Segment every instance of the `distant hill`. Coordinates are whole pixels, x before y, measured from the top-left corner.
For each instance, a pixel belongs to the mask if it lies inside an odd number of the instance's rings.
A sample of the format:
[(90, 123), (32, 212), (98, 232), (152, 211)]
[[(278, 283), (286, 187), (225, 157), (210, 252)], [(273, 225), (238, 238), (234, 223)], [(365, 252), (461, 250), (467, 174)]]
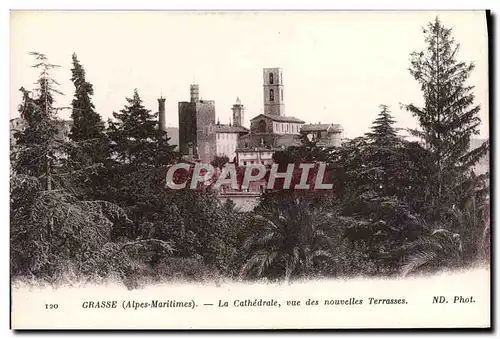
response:
[[(10, 140), (12, 145), (15, 144), (14, 133), (21, 130), (25, 128), (24, 122), (20, 117), (10, 119)], [(176, 145), (176, 150), (178, 150), (179, 138), (179, 129), (176, 127), (167, 127), (167, 134), (170, 139), (169, 143), (172, 145)], [(60, 134), (66, 136), (69, 132), (69, 128), (71, 127), (72, 121), (70, 120), (61, 120), (61, 129)], [(107, 123), (105, 121), (105, 126)]]
[[(486, 155), (481, 159), (475, 167), (476, 173), (480, 174), (488, 172), (490, 169), (490, 164), (489, 159), (490, 155), (488, 150)], [(471, 149), (475, 149), (480, 146), (486, 141), (489, 139), (472, 139), (471, 142)]]
[(176, 149), (174, 150), (179, 150), (179, 129), (176, 127), (167, 127), (167, 135), (170, 139), (169, 142), (170, 145), (176, 145)]

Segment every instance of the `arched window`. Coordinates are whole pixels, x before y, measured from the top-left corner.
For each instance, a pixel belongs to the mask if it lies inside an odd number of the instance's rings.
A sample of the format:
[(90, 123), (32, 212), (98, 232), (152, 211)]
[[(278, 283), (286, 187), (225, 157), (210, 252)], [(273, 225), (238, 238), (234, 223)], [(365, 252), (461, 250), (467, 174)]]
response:
[(260, 120), (258, 126), (258, 128), (259, 132), (264, 133), (266, 133), (266, 130), (267, 128), (265, 120)]
[(269, 84), (274, 84), (274, 78), (273, 73), (269, 73)]
[(270, 89), (269, 95), (270, 101), (274, 101), (274, 90), (272, 89)]

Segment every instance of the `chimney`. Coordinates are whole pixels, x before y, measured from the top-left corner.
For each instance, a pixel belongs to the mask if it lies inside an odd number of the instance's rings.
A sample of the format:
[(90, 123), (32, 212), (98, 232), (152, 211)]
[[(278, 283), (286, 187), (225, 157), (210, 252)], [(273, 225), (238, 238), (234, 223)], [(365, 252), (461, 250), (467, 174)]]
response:
[(158, 108), (159, 116), (158, 118), (159, 122), (159, 129), (163, 131), (165, 131), (167, 130), (166, 125), (165, 106), (165, 98), (162, 97), (158, 99), (158, 104), (159, 104)]
[(191, 85), (190, 86), (190, 101), (193, 102), (199, 102), (199, 85), (197, 84), (193, 84)]

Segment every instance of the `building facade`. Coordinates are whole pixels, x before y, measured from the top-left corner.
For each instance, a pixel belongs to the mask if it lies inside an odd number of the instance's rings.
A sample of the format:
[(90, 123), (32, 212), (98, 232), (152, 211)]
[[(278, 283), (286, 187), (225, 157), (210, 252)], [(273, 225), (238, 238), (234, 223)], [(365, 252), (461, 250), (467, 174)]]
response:
[(247, 134), (248, 130), (245, 128), (240, 126), (236, 126), (216, 124), (215, 128), (216, 134), (216, 154), (220, 157), (227, 156), (230, 162), (236, 162), (236, 150), (238, 145), (238, 141), (241, 136)]
[(264, 114), (260, 114), (250, 120), (251, 124), (250, 128), (251, 132), (255, 133), (274, 134), (280, 135), (287, 134), (300, 134), (301, 127), (305, 122), (297, 118), (293, 117), (280, 116)]
[(343, 137), (343, 127), (339, 124), (306, 124), (302, 126), (301, 132), (307, 135), (308, 139), (312, 141), (316, 141), (316, 144), (321, 147), (330, 147), (334, 146), (337, 147), (341, 145)]
[(215, 102), (212, 100), (199, 100), (199, 86), (195, 84), (190, 86), (190, 101), (178, 102), (179, 116), (179, 151), (186, 156), (192, 154), (196, 158), (203, 162), (210, 163), (216, 156), (215, 108)]
[(284, 91), (283, 79), (282, 72), (282, 68), (263, 68), (263, 91), (264, 113), (268, 115), (285, 116)]
[(262, 147), (256, 147), (253, 149), (239, 149), (238, 154), (237, 162), (238, 166), (243, 166), (256, 164), (269, 165), (273, 165), (273, 158), (274, 150), (268, 148)]

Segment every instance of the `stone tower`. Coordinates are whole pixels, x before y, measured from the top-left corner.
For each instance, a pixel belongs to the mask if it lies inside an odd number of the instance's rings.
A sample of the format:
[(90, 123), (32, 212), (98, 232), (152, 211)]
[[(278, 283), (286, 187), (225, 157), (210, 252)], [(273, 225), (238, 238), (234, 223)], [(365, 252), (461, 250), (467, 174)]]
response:
[(190, 85), (190, 102), (199, 102), (199, 85), (197, 84), (194, 84)]
[(283, 92), (284, 86), (283, 87), (282, 68), (263, 68), (263, 80), (264, 110), (264, 114), (273, 115), (284, 116), (285, 112)]
[(233, 106), (232, 108), (233, 114), (233, 125), (237, 127), (242, 127), (244, 123), (244, 107), (239, 98), (240, 97), (237, 97), (236, 102)]
[(163, 131), (165, 131), (167, 130), (166, 125), (166, 120), (165, 105), (165, 101), (166, 99), (162, 97), (161, 96), (158, 100), (158, 113), (159, 129)]
[(179, 114), (179, 149), (182, 154), (187, 155), (192, 155), (196, 158), (205, 163), (210, 163), (216, 155), (215, 109), (215, 102), (212, 100), (199, 100), (199, 86), (195, 84), (190, 86), (190, 101), (178, 102)]

